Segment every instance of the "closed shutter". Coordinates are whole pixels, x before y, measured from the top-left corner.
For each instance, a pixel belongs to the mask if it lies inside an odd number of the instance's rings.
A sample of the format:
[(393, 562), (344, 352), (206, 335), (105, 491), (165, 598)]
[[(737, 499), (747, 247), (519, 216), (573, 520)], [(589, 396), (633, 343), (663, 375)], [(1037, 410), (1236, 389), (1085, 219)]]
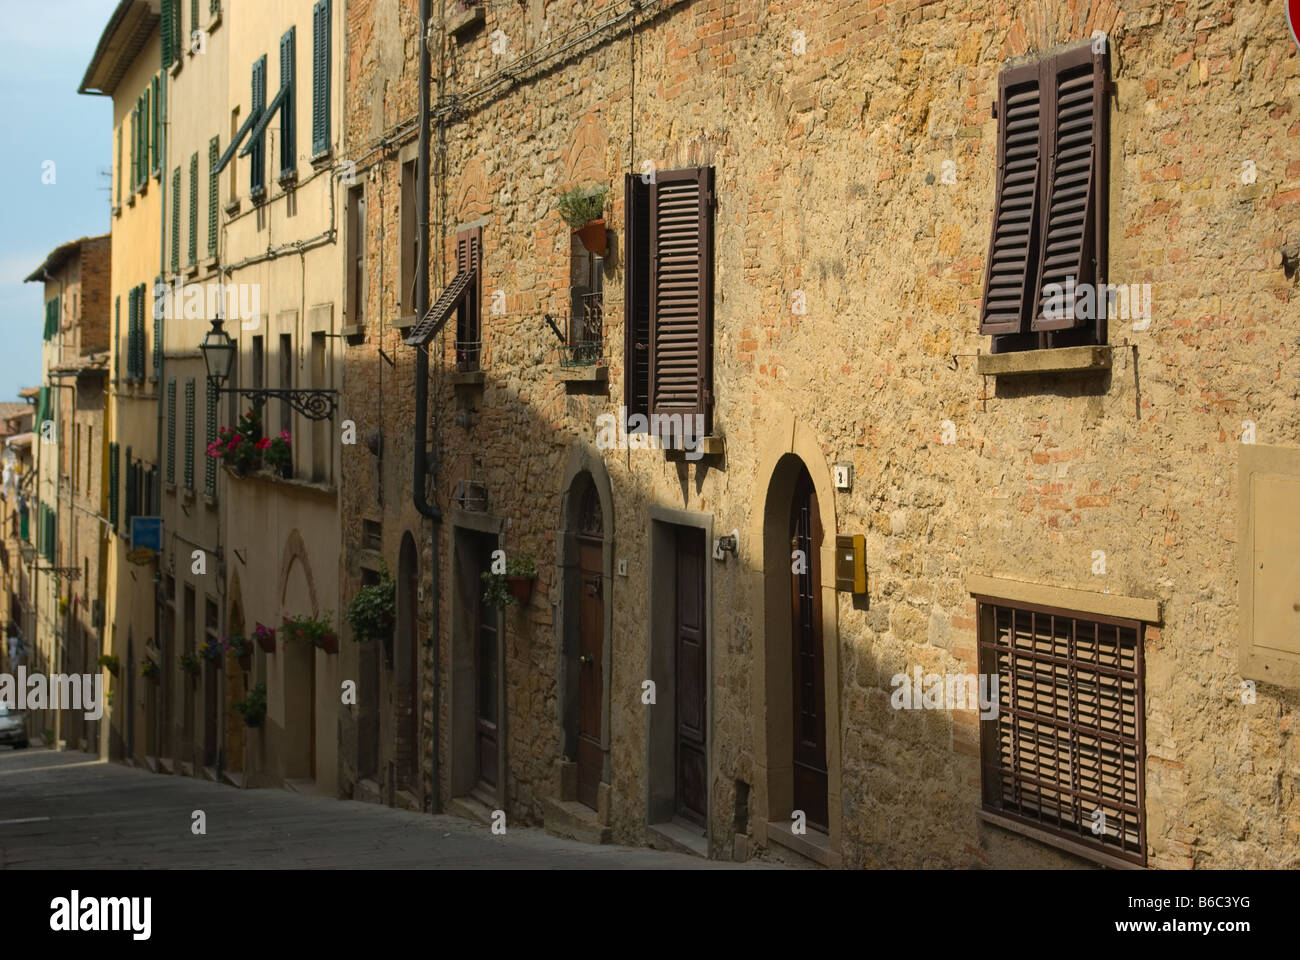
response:
[(118, 526), (119, 510), (120, 481), (119, 444), (114, 442), (109, 444), (109, 520), (115, 530)]
[(190, 32), (192, 33), (199, 29), (199, 0), (190, 0)]
[(155, 175), (159, 174), (161, 153), (159, 140), (160, 128), (160, 78), (156, 76), (151, 80), (152, 100), (151, 123), (151, 140), (150, 170)]
[(173, 273), (179, 272), (180, 264), (180, 233), (181, 229), (180, 206), (181, 173), (180, 168), (176, 167), (173, 172), (171, 197), (172, 207), (171, 228), (172, 232), (171, 241), (171, 269)]
[(176, 427), (176, 378), (172, 377), (168, 381), (166, 399), (166, 479), (169, 484), (175, 484), (175, 449)]
[(137, 376), (136, 367), (137, 333), (137, 287), (132, 287), (128, 292), (128, 327), (127, 350), (127, 382), (134, 382)]
[(194, 454), (195, 432), (195, 382), (192, 377), (186, 380), (184, 400), (185, 404), (184, 445), (184, 484), (186, 489), (194, 490)]
[[(1043, 115), (1051, 119), (1047, 132), (1048, 158), (1045, 168), (1044, 208), (1037, 302), (1031, 329), (1042, 332), (1088, 325), (1092, 317), (1075, 317), (1076, 310), (1066, 309), (1061, 316), (1046, 317), (1044, 308), (1050, 298), (1060, 302), (1060, 290), (1046, 291), (1049, 284), (1064, 288), (1069, 277), (1076, 285), (1097, 284), (1099, 267), (1104, 271), (1104, 256), (1098, 243), (1105, 221), (1100, 188), (1099, 166), (1107, 150), (1106, 95), (1107, 55), (1094, 53), (1089, 43), (1065, 52), (1045, 64)], [(1105, 317), (1105, 301), (1097, 305), (1096, 316)]]
[(147, 181), (151, 167), (151, 159), (154, 148), (153, 139), (154, 124), (152, 118), (152, 104), (151, 87), (146, 87), (141, 96), (142, 111), (141, 118), (141, 146), (140, 179), (142, 185)]
[(208, 159), (209, 165), (207, 243), (208, 257), (215, 257), (217, 249), (218, 231), (219, 183), (217, 168), (219, 156), (219, 138), (214, 136), (209, 143)]
[(205, 493), (209, 496), (216, 496), (216, 477), (217, 463), (216, 458), (206, 454), (207, 447), (217, 440), (217, 416), (219, 396), (210, 382), (206, 386), (205, 392), (206, 406), (205, 429), (204, 484)]
[(123, 524), (127, 529), (129, 535), (131, 518), (134, 514), (136, 489), (134, 466), (132, 462), (132, 447), (128, 445), (125, 449), (126, 485), (123, 514)]
[(116, 204), (120, 207), (122, 200), (122, 183), (125, 176), (125, 171), (122, 160), (122, 142), (124, 134), (124, 129), (120, 126), (116, 132), (116, 171), (115, 169), (116, 181), (115, 185), (116, 193)]
[(326, 152), (330, 145), (330, 47), (331, 33), (330, 0), (319, 0), (313, 7), (313, 104), (312, 127), (312, 154), (314, 158)]
[(650, 206), (651, 268), (650, 415), (702, 416), (705, 434), (711, 431), (712, 241), (713, 168), (690, 168), (655, 174)]
[(990, 335), (1021, 333), (1034, 295), (1038, 257), (1038, 204), (1041, 163), (1040, 71), (1037, 64), (1002, 71), (999, 79), (998, 122), (998, 167), (992, 232), (986, 269), (980, 333)]
[(625, 179), (625, 233), (626, 263), (624, 277), (625, 368), (625, 404), (628, 414), (649, 414), (650, 270), (650, 223), (649, 208), (652, 186), (636, 174), (626, 174)]
[(130, 149), (130, 178), (129, 183), (133, 193), (138, 185), (138, 159), (137, 152), (138, 146), (139, 114), (138, 105), (132, 108), (130, 131), (131, 138)]
[(296, 60), (296, 28), (292, 27), (282, 37), (280, 43), (280, 89), (287, 91), (280, 108), (280, 149), (280, 178), (291, 176), (296, 170), (295, 64)]
[(458, 371), (474, 371), (479, 369), (481, 356), (482, 227), (476, 227), (457, 233), (457, 274), (472, 274), (458, 308), (456, 353)]
[(171, 66), (176, 56), (176, 32), (171, 9), (178, 0), (162, 0), (161, 17), (161, 48), (162, 68), (165, 70)]
[(153, 319), (152, 372), (152, 377), (155, 381), (161, 376), (163, 359), (163, 316), (165, 303), (160, 303), (160, 293), (164, 299), (167, 295), (166, 289), (162, 284), (162, 276), (156, 276), (154, 283), (154, 288), (152, 308)]
[[(254, 63), (252, 72), (250, 120), (260, 117), (265, 107), (267, 57), (263, 56)], [(264, 155), (265, 137), (262, 133), (250, 143), (250, 192), (255, 194), (265, 190), (265, 172)]]
[(146, 342), (145, 337), (145, 307), (146, 287), (143, 283), (137, 287), (137, 344), (136, 373), (137, 379), (143, 381), (145, 377)]
[(198, 183), (199, 159), (197, 151), (191, 155), (189, 174), (189, 222), (188, 245), (187, 251), (189, 264), (193, 265), (197, 262), (198, 238), (198, 229), (197, 225), (199, 190)]
[(115, 300), (114, 322), (113, 361), (113, 382), (117, 383), (120, 373), (120, 356), (122, 351), (122, 347), (120, 335), (120, 295), (116, 295)]

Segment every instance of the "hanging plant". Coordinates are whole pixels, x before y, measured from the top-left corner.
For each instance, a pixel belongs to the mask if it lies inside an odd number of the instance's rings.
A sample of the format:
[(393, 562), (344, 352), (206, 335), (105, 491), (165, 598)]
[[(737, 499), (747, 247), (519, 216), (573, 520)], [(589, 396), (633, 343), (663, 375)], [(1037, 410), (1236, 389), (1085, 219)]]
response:
[(227, 642), (223, 639), (205, 639), (200, 645), (198, 649), (198, 655), (202, 660), (214, 663), (219, 663), (224, 657), (225, 652), (227, 648)]
[(196, 679), (201, 674), (202, 663), (197, 653), (187, 651), (182, 654), (180, 662), (184, 673), (192, 679)]
[(252, 642), (241, 635), (236, 634), (223, 639), (224, 645), (237, 659), (241, 668), (246, 671), (251, 669), (251, 658), (253, 650)]
[(260, 647), (267, 653), (273, 653), (275, 649), (276, 630), (266, 627), (260, 623), (255, 625), (254, 638)]
[(337, 635), (329, 619), (319, 619), (309, 616), (294, 617), (286, 613), (282, 625), (286, 642), (309, 643), (329, 653), (337, 653)]
[(103, 668), (107, 669), (109, 673), (115, 676), (118, 674), (120, 667), (120, 661), (117, 655), (111, 654), (104, 654), (99, 657), (98, 661), (98, 665)]
[(147, 657), (142, 661), (140, 673), (143, 678), (151, 680), (156, 680), (160, 674), (160, 668), (156, 661)]
[(607, 246), (606, 227), (603, 214), (608, 187), (603, 185), (591, 185), (560, 192), (557, 206), (561, 217), (579, 237), (584, 246), (591, 254), (604, 255)]
[(496, 574), (490, 570), (481, 573), (481, 579), (484, 584), (483, 601), (486, 605), (501, 608), (515, 604), (527, 605), (537, 573), (534, 560), (528, 554), (522, 554), (517, 557), (512, 557), (507, 560), (505, 572)]
[(261, 728), (265, 721), (267, 702), (266, 686), (263, 682), (259, 682), (252, 687), (244, 700), (235, 701), (233, 705), (234, 709), (243, 715), (246, 726), (253, 728)]
[(361, 587), (350, 604), (346, 616), (355, 642), (364, 643), (383, 639), (390, 635), (394, 625), (396, 613), (395, 584), (385, 566), (377, 583)]
[(237, 476), (244, 476), (264, 468), (282, 472), (292, 459), (289, 432), (284, 430), (275, 438), (264, 436), (260, 413), (255, 407), (243, 414), (235, 427), (224, 426), (218, 429), (218, 438), (207, 445), (207, 456), (220, 460)]

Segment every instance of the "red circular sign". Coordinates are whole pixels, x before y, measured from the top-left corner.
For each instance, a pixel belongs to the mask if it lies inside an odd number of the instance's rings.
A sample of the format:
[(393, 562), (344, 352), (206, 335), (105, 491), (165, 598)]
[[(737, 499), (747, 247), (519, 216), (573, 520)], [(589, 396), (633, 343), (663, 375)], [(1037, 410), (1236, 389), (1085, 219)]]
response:
[(1300, 0), (1287, 0), (1287, 14), (1289, 27), (1294, 41), (1300, 46)]

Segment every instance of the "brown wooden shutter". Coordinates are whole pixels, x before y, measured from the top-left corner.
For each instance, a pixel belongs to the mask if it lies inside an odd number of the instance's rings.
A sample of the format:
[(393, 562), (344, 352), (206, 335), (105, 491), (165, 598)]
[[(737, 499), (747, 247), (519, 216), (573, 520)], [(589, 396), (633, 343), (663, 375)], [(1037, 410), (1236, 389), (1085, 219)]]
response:
[[(1043, 63), (1043, 116), (1047, 118), (1044, 199), (1042, 217), (1039, 274), (1031, 330), (1040, 331), (1067, 329), (1092, 323), (1091, 318), (1076, 318), (1067, 306), (1063, 316), (1049, 318), (1043, 315), (1048, 299), (1045, 289), (1050, 283), (1064, 287), (1069, 276), (1077, 284), (1098, 284), (1105, 274), (1104, 254), (1105, 194), (1102, 174), (1107, 145), (1106, 89), (1108, 54), (1092, 52), (1091, 44), (1083, 44)], [(1105, 317), (1105, 300), (1096, 306), (1098, 315)]]
[(456, 344), (457, 370), (471, 371), (479, 369), (481, 346), (481, 301), (482, 227), (474, 227), (457, 233), (457, 272), (473, 274), (458, 309)]
[(625, 342), (624, 364), (625, 404), (628, 415), (639, 413), (644, 415), (649, 413), (650, 355), (650, 210), (651, 184), (642, 180), (641, 175), (629, 173), (625, 178), (625, 235), (624, 308)]
[(1038, 205), (1041, 159), (1040, 65), (1032, 64), (1001, 71), (999, 78), (998, 121), (998, 168), (992, 232), (986, 269), (980, 332), (986, 335), (1022, 333), (1035, 296), (1038, 234)]
[(692, 168), (657, 173), (650, 201), (651, 274), (650, 415), (703, 415), (706, 434), (711, 431), (712, 354), (712, 228), (713, 168)]

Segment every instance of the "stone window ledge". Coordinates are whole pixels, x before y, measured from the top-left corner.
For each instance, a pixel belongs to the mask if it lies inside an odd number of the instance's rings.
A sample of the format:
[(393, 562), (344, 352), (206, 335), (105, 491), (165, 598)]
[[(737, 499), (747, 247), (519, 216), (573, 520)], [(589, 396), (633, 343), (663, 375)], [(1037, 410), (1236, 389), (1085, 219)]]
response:
[(485, 383), (485, 373), (482, 369), (470, 371), (453, 371), (448, 374), (449, 382), (454, 386), (459, 386), (482, 387)]
[(1112, 856), (1083, 844), (1074, 843), (1068, 839), (1000, 815), (992, 811), (982, 809), (977, 811), (977, 816), (982, 823), (1005, 829), (1107, 867), (1118, 869), (1141, 871), (1147, 869), (1133, 862)]
[(1104, 371), (1111, 368), (1113, 347), (1107, 345), (1088, 345), (1083, 346), (1021, 351), (999, 354), (980, 354), (977, 360), (977, 373), (988, 376), (1012, 376), (1048, 373), (1083, 373)]
[(965, 578), (968, 594), (1017, 603), (1023, 603), (1068, 610), (1073, 612), (1141, 621), (1147, 623), (1161, 623), (1161, 600), (1134, 597), (1053, 586), (1007, 578), (968, 573)]
[(583, 366), (560, 366), (556, 372), (556, 380), (568, 384), (602, 383), (608, 381), (608, 366), (603, 364), (595, 364)]
[[(669, 462), (682, 461), (694, 462), (700, 455), (707, 456), (722, 456), (725, 452), (725, 439), (720, 436), (707, 436), (699, 439), (697, 448), (693, 451), (688, 451), (683, 448), (664, 448), (665, 458)], [(692, 454), (691, 458), (686, 457), (688, 452)]]

